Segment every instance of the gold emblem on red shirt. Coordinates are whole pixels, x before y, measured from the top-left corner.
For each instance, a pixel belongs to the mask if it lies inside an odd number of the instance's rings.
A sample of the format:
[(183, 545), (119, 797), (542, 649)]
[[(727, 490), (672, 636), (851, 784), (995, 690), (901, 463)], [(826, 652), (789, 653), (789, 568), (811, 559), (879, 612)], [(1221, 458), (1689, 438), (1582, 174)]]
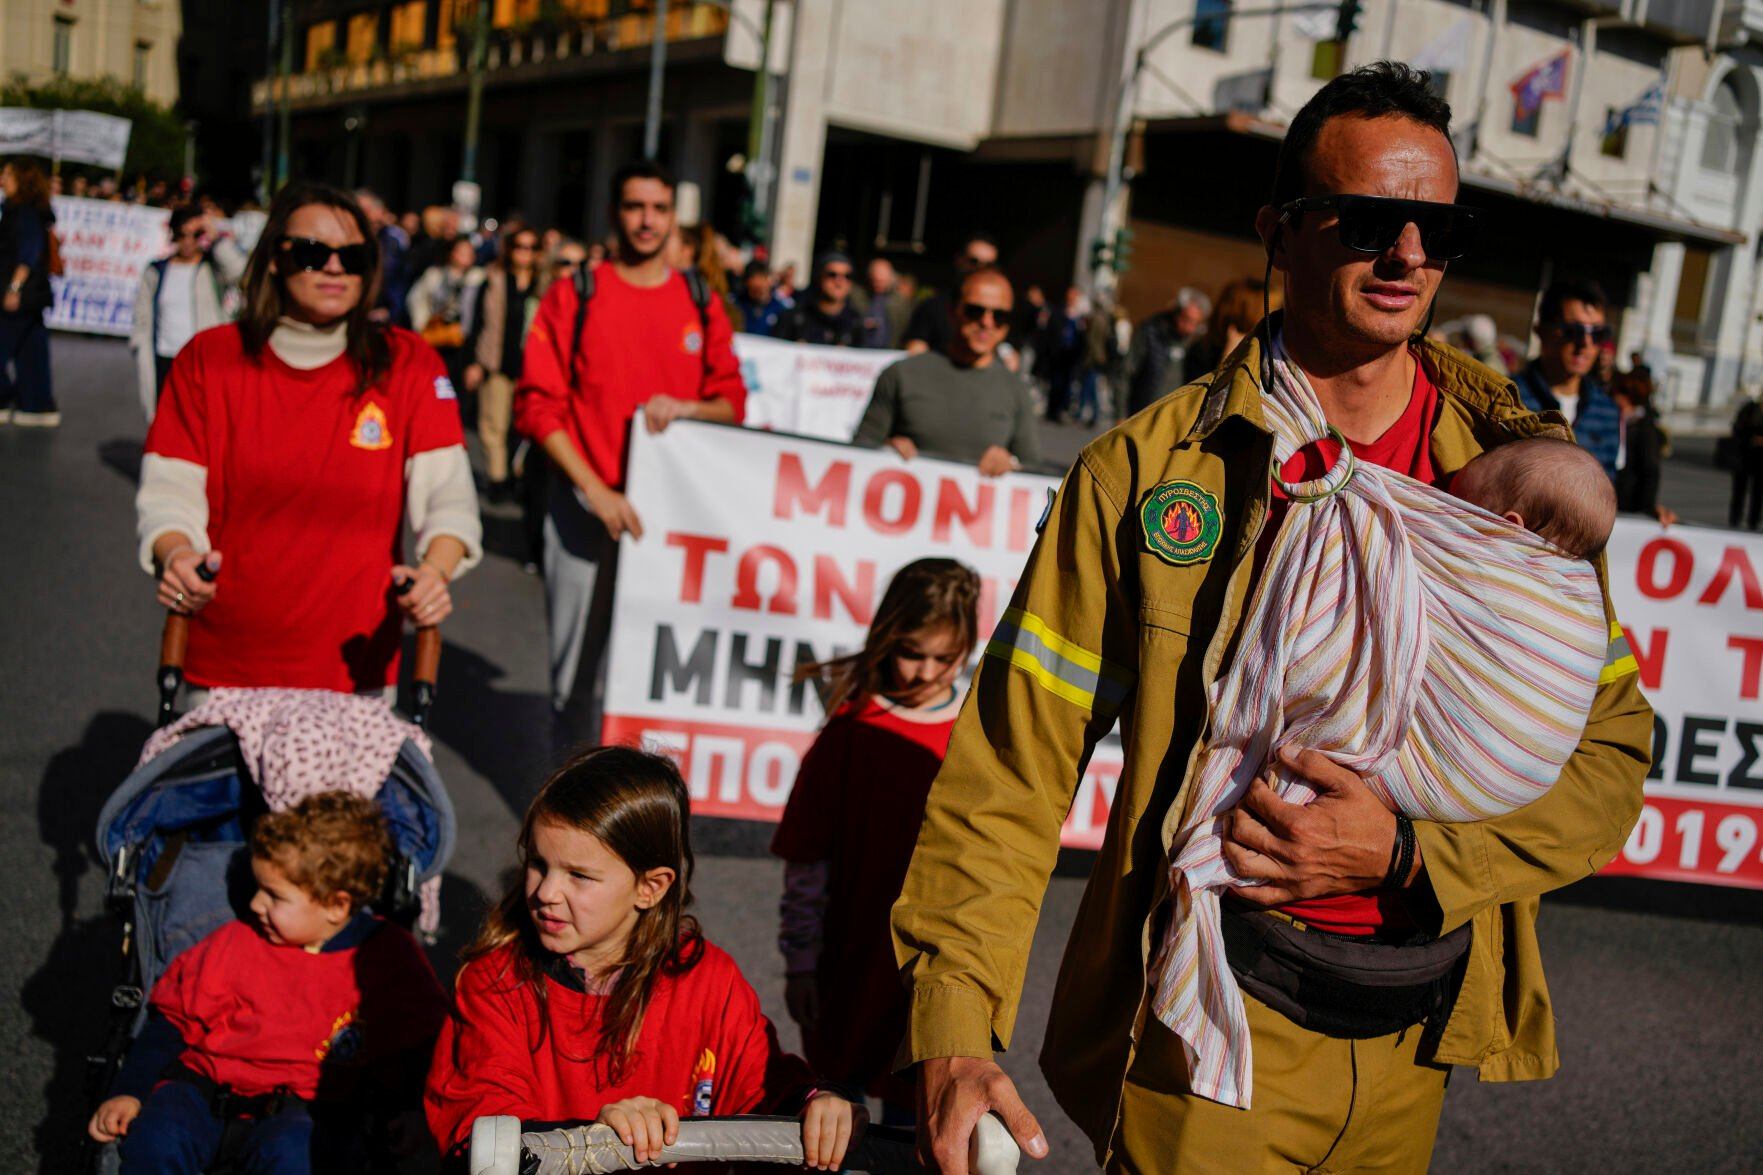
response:
[(384, 411), (376, 404), (370, 402), (364, 405), (354, 424), (349, 440), (351, 446), (370, 451), (382, 450), (391, 447), (392, 440)]

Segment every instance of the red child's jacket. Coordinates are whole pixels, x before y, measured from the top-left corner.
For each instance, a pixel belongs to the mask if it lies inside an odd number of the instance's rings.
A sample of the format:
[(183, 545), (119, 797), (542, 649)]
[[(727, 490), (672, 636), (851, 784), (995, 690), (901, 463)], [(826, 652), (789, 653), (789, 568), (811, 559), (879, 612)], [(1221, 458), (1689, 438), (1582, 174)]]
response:
[(516, 977), (513, 944), (467, 964), (457, 977), (454, 1014), (441, 1031), (423, 1100), (431, 1130), (444, 1151), (467, 1139), (478, 1116), (511, 1115), (527, 1120), (558, 1121), (595, 1118), (605, 1104), (639, 1095), (671, 1103), (683, 1117), (748, 1113), (774, 1106), (792, 1094), (806, 1091), (810, 1077), (806, 1064), (783, 1051), (755, 993), (725, 951), (704, 942), (694, 964), (682, 972), (660, 975), (645, 1014), (635, 1053), (618, 1082), (610, 1082), (604, 1059), (595, 1057), (605, 996), (586, 993), (561, 966), (546, 976), (543, 1008), (532, 986)]

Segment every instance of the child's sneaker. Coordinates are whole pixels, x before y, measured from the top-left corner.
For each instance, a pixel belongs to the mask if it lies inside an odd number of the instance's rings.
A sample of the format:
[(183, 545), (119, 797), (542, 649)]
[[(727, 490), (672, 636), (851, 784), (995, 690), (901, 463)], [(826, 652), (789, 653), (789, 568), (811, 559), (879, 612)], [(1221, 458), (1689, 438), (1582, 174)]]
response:
[(50, 428), (58, 427), (61, 422), (61, 415), (59, 411), (37, 412), (14, 411), (11, 415), (12, 423), (19, 427)]

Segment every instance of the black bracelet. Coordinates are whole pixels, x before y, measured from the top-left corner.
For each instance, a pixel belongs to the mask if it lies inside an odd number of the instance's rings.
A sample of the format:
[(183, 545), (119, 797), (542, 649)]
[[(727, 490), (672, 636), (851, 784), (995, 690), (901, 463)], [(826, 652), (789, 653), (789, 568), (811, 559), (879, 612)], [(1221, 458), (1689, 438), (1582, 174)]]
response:
[(1397, 813), (1390, 857), (1387, 865), (1383, 885), (1388, 887), (1397, 873), (1404, 841), (1402, 830), (1402, 816)]
[(1412, 822), (1405, 814), (1396, 813), (1397, 833), (1392, 862), (1385, 879), (1385, 887), (1404, 889), (1408, 873), (1412, 866), (1417, 842)]

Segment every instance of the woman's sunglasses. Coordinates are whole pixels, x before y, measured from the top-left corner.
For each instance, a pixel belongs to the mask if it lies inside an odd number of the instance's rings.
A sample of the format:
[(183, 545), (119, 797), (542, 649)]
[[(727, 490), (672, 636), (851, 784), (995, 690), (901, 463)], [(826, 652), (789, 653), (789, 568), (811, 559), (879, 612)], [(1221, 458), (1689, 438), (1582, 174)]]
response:
[(333, 255), (338, 259), (344, 272), (356, 276), (366, 275), (372, 265), (372, 253), (368, 245), (360, 243), (336, 246), (311, 238), (295, 237), (282, 237), (279, 254), (295, 269), (305, 271), (323, 271)]
[(1479, 220), (1479, 211), (1462, 205), (1361, 195), (1335, 195), (1301, 198), (1279, 207), (1283, 219), (1303, 212), (1333, 210), (1337, 216), (1337, 231), (1342, 244), (1355, 251), (1374, 255), (1386, 252), (1398, 243), (1408, 223), (1418, 226), (1424, 251), (1429, 259), (1448, 261), (1464, 257), (1475, 244)]

